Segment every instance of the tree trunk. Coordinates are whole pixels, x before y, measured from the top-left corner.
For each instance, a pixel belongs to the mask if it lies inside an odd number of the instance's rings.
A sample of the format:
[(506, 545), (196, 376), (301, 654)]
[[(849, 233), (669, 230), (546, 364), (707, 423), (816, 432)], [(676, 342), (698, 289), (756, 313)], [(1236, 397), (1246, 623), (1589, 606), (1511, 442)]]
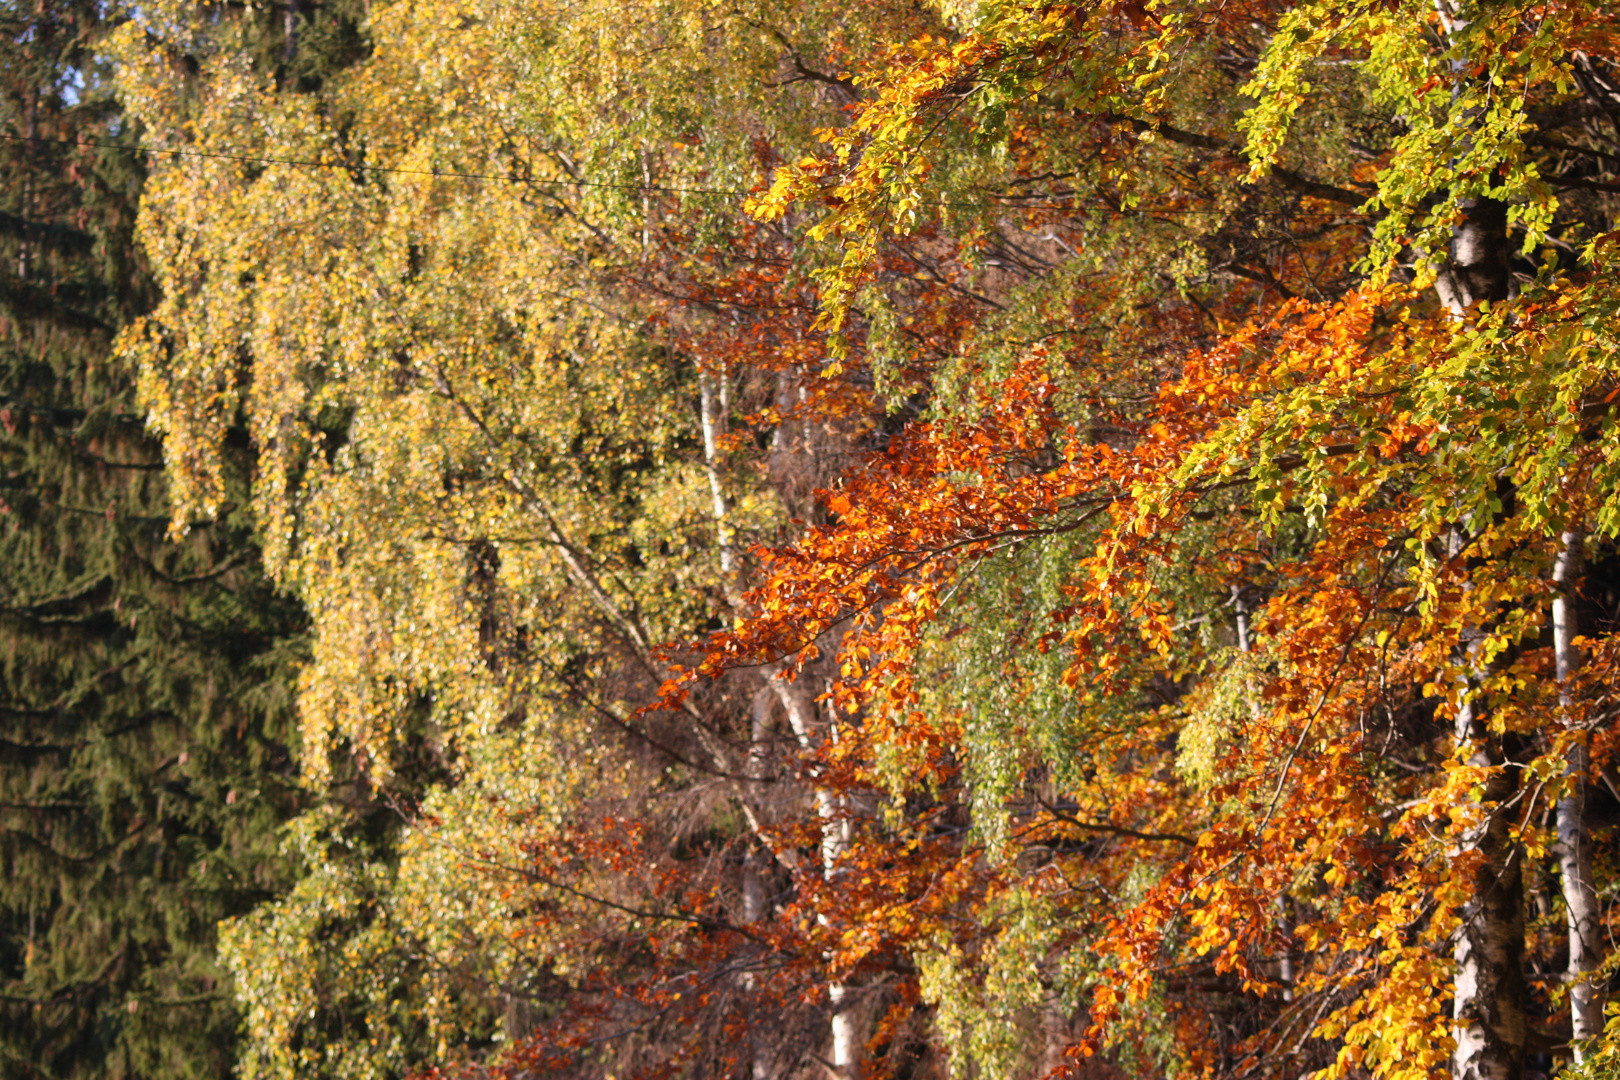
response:
[[(1467, 675), (1459, 681), (1462, 700), (1455, 717), (1454, 738), (1469, 765), (1491, 770), (1479, 799), (1482, 817), (1459, 840), (1453, 859), (1473, 863), (1468, 899), (1462, 905), (1454, 945), (1453, 1025), (1456, 1042), (1451, 1071), (1456, 1080), (1523, 1080), (1528, 1030), (1523, 962), (1524, 944), (1523, 850), (1512, 834), (1514, 797), (1520, 788), (1520, 767), (1510, 763), (1518, 756), (1509, 752), (1510, 735), (1492, 733), (1478, 690), (1486, 680), (1490, 666), (1483, 658), (1484, 632), (1476, 626), (1464, 636), (1461, 659)], [(1450, 557), (1461, 557), (1466, 546), (1466, 530), (1460, 526), (1451, 530)]]
[[(1584, 740), (1570, 746), (1566, 760), (1567, 791), (1557, 804), (1557, 829), (1563, 892), (1567, 913), (1569, 952), (1567, 971), (1570, 993), (1573, 1050), (1577, 1064), (1586, 1058), (1586, 1043), (1601, 1034), (1604, 1025), (1602, 996), (1591, 981), (1598, 962), (1599, 903), (1592, 882), (1592, 854), (1585, 819), (1589, 757)], [(1574, 591), (1580, 574), (1581, 536), (1575, 532), (1564, 532), (1553, 575), (1556, 588), (1552, 611), (1560, 708), (1565, 724), (1574, 722), (1573, 690), (1570, 681), (1581, 661), (1573, 643), (1578, 630)]]
[[(1492, 735), (1479, 700), (1465, 700), (1455, 717), (1455, 737), (1459, 747), (1467, 747), (1469, 764), (1493, 769), (1480, 799), (1485, 817), (1460, 840), (1457, 857), (1478, 859), (1454, 945), (1454, 1032), (1457, 1042), (1451, 1069), (1456, 1080), (1521, 1080), (1524, 1073), (1528, 1027), (1525, 1007), (1522, 849), (1513, 837), (1509, 803), (1520, 785), (1519, 769), (1509, 764), (1500, 736)], [(1459, 198), (1462, 219), (1454, 229), (1446, 262), (1434, 284), (1439, 299), (1458, 322), (1480, 301), (1500, 302), (1512, 298), (1506, 205), (1484, 197)], [(1466, 26), (1453, 0), (1434, 0), (1444, 39), (1455, 43)], [(1479, 627), (1474, 629), (1474, 640), (1466, 643), (1466, 664), (1478, 683), (1484, 675)], [(1458, 56), (1450, 64), (1459, 82), (1469, 77), (1467, 58)], [(1453, 529), (1453, 558), (1462, 552), (1463, 527)]]
[(1472, 306), (1482, 301), (1497, 303), (1512, 298), (1512, 284), (1507, 231), (1507, 205), (1496, 200), (1484, 198), (1469, 198), (1459, 201), (1464, 217), (1453, 233), (1447, 264), (1436, 279), (1435, 287), (1441, 301), (1456, 317), (1460, 317)]
[[(732, 530), (720, 470), (720, 447), (730, 406), (724, 368), (716, 378), (699, 369), (700, 417), (723, 586), (734, 609), (742, 608)], [(853, 1080), (861, 1042), (849, 988), (835, 981), (828, 986), (832, 1015), (829, 1065), (841, 1080)], [(814, 721), (815, 703), (801, 684), (787, 682), (768, 671), (766, 688), (780, 702), (799, 747), (807, 752), (818, 746), (821, 738)], [(850, 840), (849, 823), (844, 819), (842, 800), (832, 792), (818, 786), (813, 795), (822, 830), (821, 857), (823, 874), (829, 878), (839, 873), (839, 861)], [(751, 922), (763, 915), (763, 893), (757, 867), (751, 863), (744, 870), (744, 919)], [(751, 776), (761, 776), (763, 763), (761, 757), (768, 709), (756, 698), (749, 766)], [(770, 1056), (756, 1045), (752, 1052), (753, 1080), (765, 1080)]]
[(284, 29), (283, 52), (283, 63), (291, 65), (296, 58), (298, 50), (299, 24), (303, 6), (302, 0), (288, 0), (283, 14)]
[(1457, 1045), (1453, 1058), (1453, 1075), (1459, 1080), (1522, 1080), (1528, 1031), (1523, 971), (1524, 925), (1521, 846), (1513, 839), (1510, 803), (1520, 784), (1519, 768), (1507, 764), (1500, 738), (1489, 731), (1478, 703), (1469, 701), (1460, 708), (1455, 722), (1458, 742), (1472, 746), (1468, 764), (1494, 768), (1481, 799), (1486, 815), (1480, 824), (1464, 837), (1458, 855), (1480, 858), (1472, 879), (1472, 894), (1463, 906), (1455, 944), (1454, 1015)]
[[(758, 838), (745, 855), (742, 884), (742, 918), (745, 925), (762, 921), (770, 914), (766, 880), (766, 864), (768, 855)], [(751, 743), (748, 758), (748, 774), (753, 780), (751, 787), (762, 786), (766, 768), (765, 751), (770, 730), (770, 718), (775, 696), (768, 685), (757, 690), (751, 705)], [(764, 1037), (757, 1024), (749, 1024), (750, 1080), (770, 1080), (773, 1061), (769, 1039)], [(741, 979), (744, 989), (752, 994), (758, 987), (758, 975), (753, 971), (746, 971)]]
[[(831, 982), (828, 988), (831, 1009), (830, 1056), (826, 1063), (840, 1080), (854, 1080), (861, 1042), (850, 988), (840, 982)], [(840, 873), (839, 861), (850, 841), (849, 824), (843, 813), (842, 799), (826, 788), (817, 787), (814, 796), (818, 815), (821, 820), (821, 856), (824, 875), (830, 879)], [(801, 685), (776, 678), (770, 684), (777, 694), (800, 746), (808, 750), (818, 745), (819, 737), (814, 724), (814, 702)]]
[[(1458, 200), (1463, 219), (1455, 228), (1450, 244), (1447, 263), (1436, 279), (1435, 288), (1441, 301), (1455, 317), (1461, 318), (1469, 308), (1482, 301), (1500, 302), (1511, 298), (1513, 292), (1509, 254), (1506, 203), (1483, 197), (1466, 197)], [(1455, 41), (1468, 24), (1459, 17), (1458, 5), (1449, 0), (1435, 0), (1435, 7), (1447, 42)], [(1460, 78), (1465, 78), (1469, 65), (1465, 57), (1452, 60), (1451, 69)]]
[(721, 440), (724, 436), (729, 410), (726, 392), (726, 375), (723, 366), (718, 378), (709, 375), (699, 367), (698, 373), (700, 400), (700, 417), (704, 442), (705, 464), (710, 488), (712, 511), (716, 525), (719, 566), (728, 599), (736, 608), (739, 604), (735, 583), (736, 562), (728, 502), (725, 496), (720, 468), (721, 458)]

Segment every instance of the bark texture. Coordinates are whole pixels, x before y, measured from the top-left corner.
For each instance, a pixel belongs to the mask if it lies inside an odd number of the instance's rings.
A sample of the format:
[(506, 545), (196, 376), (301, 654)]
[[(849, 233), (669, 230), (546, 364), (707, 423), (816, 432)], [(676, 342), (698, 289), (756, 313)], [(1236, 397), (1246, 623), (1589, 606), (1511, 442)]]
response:
[[(1459, 913), (1462, 921), (1455, 939), (1453, 1076), (1458, 1080), (1521, 1080), (1524, 1074), (1528, 1028), (1523, 962), (1524, 946), (1523, 851), (1512, 835), (1511, 803), (1520, 786), (1519, 769), (1509, 764), (1500, 736), (1491, 733), (1481, 703), (1473, 699), (1461, 705), (1455, 720), (1455, 738), (1471, 764), (1492, 769), (1481, 799), (1483, 819), (1460, 840), (1456, 858), (1472, 865), (1470, 895)], [(1489, 197), (1460, 197), (1461, 219), (1453, 230), (1446, 263), (1435, 281), (1436, 296), (1458, 322), (1481, 301), (1502, 302), (1512, 297), (1506, 205)], [(1434, 0), (1440, 27), (1448, 43), (1459, 43), (1467, 26), (1461, 5), (1450, 0)], [(1477, 627), (1464, 659), (1476, 685), (1486, 673)], [(1468, 59), (1458, 54), (1450, 64), (1460, 83), (1470, 77)], [(1453, 558), (1463, 553), (1466, 527), (1452, 532)]]
[[(1586, 1043), (1600, 1035), (1604, 1025), (1602, 996), (1591, 980), (1600, 956), (1598, 944), (1599, 902), (1593, 885), (1591, 844), (1586, 825), (1587, 782), (1589, 755), (1584, 740), (1571, 745), (1566, 758), (1566, 793), (1557, 804), (1557, 829), (1561, 877), (1567, 916), (1569, 952), (1566, 975), (1569, 981), (1573, 1050), (1577, 1064), (1586, 1058)], [(1582, 660), (1573, 643), (1579, 631), (1574, 594), (1580, 575), (1582, 537), (1573, 531), (1562, 535), (1553, 578), (1558, 590), (1551, 605), (1561, 714), (1567, 724), (1576, 722), (1572, 680)]]
[[(862, 1041), (854, 998), (849, 986), (833, 981), (828, 987), (831, 1015), (829, 1057), (825, 1063), (839, 1080), (855, 1080)], [(838, 862), (851, 841), (850, 827), (840, 798), (827, 788), (816, 787), (814, 796), (822, 833), (821, 858), (823, 873), (830, 878), (842, 872)], [(797, 740), (804, 749), (814, 748), (821, 737), (816, 725), (814, 699), (799, 682), (790, 683), (781, 679), (772, 679), (769, 685), (777, 695)]]
[(1513, 837), (1510, 805), (1520, 783), (1519, 768), (1507, 764), (1500, 738), (1489, 733), (1478, 705), (1469, 702), (1457, 713), (1457, 740), (1473, 747), (1468, 763), (1495, 769), (1482, 796), (1486, 816), (1465, 838), (1458, 857), (1477, 862), (1472, 874), (1472, 894), (1463, 907), (1455, 947), (1454, 1015), (1457, 1046), (1453, 1056), (1453, 1075), (1459, 1080), (1522, 1080), (1528, 1032), (1523, 971), (1524, 913), (1522, 878), (1523, 851)]
[(1497, 303), (1512, 298), (1512, 284), (1507, 226), (1507, 205), (1496, 200), (1485, 198), (1461, 199), (1463, 218), (1453, 233), (1447, 264), (1436, 280), (1435, 287), (1441, 301), (1455, 316), (1461, 316), (1471, 307), (1483, 301)]

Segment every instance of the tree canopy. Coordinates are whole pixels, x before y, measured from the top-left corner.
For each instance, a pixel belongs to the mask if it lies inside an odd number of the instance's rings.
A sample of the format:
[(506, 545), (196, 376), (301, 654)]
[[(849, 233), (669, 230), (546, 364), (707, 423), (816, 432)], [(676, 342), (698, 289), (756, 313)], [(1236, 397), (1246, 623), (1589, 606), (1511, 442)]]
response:
[(1605, 1026), (1616, 858), (1617, 373), (1620, 22), (1600, 3), (1122, 1), (1117, 3), (432, 2), (235, 6), (163, 0), (136, 5), (104, 51), (151, 161), (137, 229), (159, 297), (117, 340), (164, 446), (179, 539), (227, 510), (234, 432), (253, 447), (252, 505), (270, 574), (309, 609), (313, 653), (300, 678), (301, 777), (331, 797), (289, 829), (306, 872), (292, 892), (226, 925), (222, 945), (246, 1010), (244, 1077), (458, 1074), (685, 1077), (1150, 1075), (1500, 1078), (1617, 1068)]

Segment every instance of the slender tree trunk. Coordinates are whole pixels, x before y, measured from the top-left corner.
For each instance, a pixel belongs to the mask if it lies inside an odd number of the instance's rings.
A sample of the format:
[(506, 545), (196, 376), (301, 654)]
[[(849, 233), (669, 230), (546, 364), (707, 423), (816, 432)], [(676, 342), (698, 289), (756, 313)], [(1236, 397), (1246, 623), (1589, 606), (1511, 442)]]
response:
[(302, 0), (287, 0), (283, 18), (284, 26), (283, 59), (284, 64), (290, 64), (296, 59), (298, 50), (299, 21), (304, 5)]
[[(851, 989), (838, 981), (828, 986), (831, 1007), (830, 1056), (827, 1063), (841, 1080), (854, 1080), (861, 1042)], [(851, 839), (841, 799), (831, 791), (817, 787), (814, 796), (818, 815), (821, 820), (821, 856), (824, 875), (831, 880), (841, 872), (839, 862)], [(799, 744), (806, 750), (818, 745), (820, 736), (814, 725), (814, 702), (801, 684), (773, 678), (770, 685), (776, 692)]]
[[(1507, 205), (1499, 201), (1481, 197), (1466, 197), (1458, 201), (1463, 218), (1455, 228), (1450, 243), (1447, 263), (1436, 278), (1435, 289), (1441, 301), (1455, 317), (1461, 318), (1470, 307), (1482, 301), (1500, 302), (1511, 298), (1513, 292), (1507, 224)], [(1447, 42), (1455, 42), (1468, 24), (1458, 16), (1458, 4), (1450, 0), (1435, 0), (1435, 7)], [(1457, 57), (1451, 62), (1452, 71), (1462, 79), (1470, 65), (1465, 57)]]
[[(736, 575), (737, 564), (733, 531), (729, 519), (729, 501), (725, 494), (721, 469), (721, 442), (727, 426), (729, 407), (724, 367), (717, 378), (703, 371), (700, 366), (698, 373), (700, 423), (703, 440), (705, 469), (709, 484), (718, 563), (723, 593), (734, 611), (741, 609), (742, 599)], [(766, 770), (765, 750), (772, 706), (776, 696), (767, 684), (756, 693), (751, 706), (751, 727), (746, 769), (749, 780), (743, 795), (744, 801), (750, 803), (759, 796)], [(752, 922), (763, 916), (762, 886), (755, 851), (745, 865), (743, 891), (745, 922)]]
[(829, 999), (832, 1007), (831, 1030), (831, 1058), (829, 1064), (840, 1080), (854, 1080), (861, 1042), (853, 998), (849, 987), (840, 983), (834, 983), (829, 986)]
[(1237, 644), (1240, 652), (1246, 654), (1252, 650), (1249, 606), (1244, 585), (1232, 585), (1232, 592), (1235, 614)]
[[(1566, 760), (1567, 791), (1557, 804), (1557, 829), (1563, 892), (1567, 911), (1569, 954), (1567, 973), (1569, 983), (1574, 1054), (1577, 1064), (1586, 1058), (1586, 1043), (1601, 1034), (1604, 1025), (1602, 996), (1591, 980), (1599, 959), (1598, 939), (1599, 905), (1592, 881), (1592, 853), (1585, 821), (1589, 756), (1584, 740), (1570, 746)], [(1574, 592), (1580, 573), (1582, 536), (1575, 532), (1563, 533), (1554, 569), (1555, 594), (1552, 611), (1560, 709), (1566, 724), (1574, 721), (1574, 704), (1571, 680), (1581, 661), (1573, 642), (1578, 631)]]
[[(728, 598), (735, 608), (742, 605), (737, 585), (733, 534), (728, 520), (729, 506), (723, 490), (719, 468), (720, 443), (730, 402), (723, 371), (718, 380), (699, 370), (700, 415), (719, 553), (719, 563)], [(834, 981), (827, 987), (832, 1011), (829, 1065), (841, 1080), (854, 1080), (861, 1042), (852, 994), (847, 986)], [(823, 874), (830, 879), (840, 873), (840, 861), (851, 839), (842, 799), (826, 788), (817, 787), (812, 795), (821, 824), (821, 859)], [(767, 676), (767, 687), (780, 703), (799, 747), (807, 752), (819, 746), (822, 736), (815, 722), (815, 703), (802, 683), (776, 678), (771, 671)], [(756, 700), (754, 727), (754, 751), (750, 755), (750, 769), (756, 765), (755, 754), (763, 744), (762, 714)], [(762, 1080), (766, 1056), (756, 1048), (752, 1068), (755, 1080)], [(745, 870), (745, 919), (749, 908), (749, 876)]]
[(1471, 707), (1465, 707), (1458, 719), (1459, 736), (1478, 739), (1480, 749), (1469, 759), (1470, 764), (1497, 766), (1482, 799), (1495, 807), (1465, 843), (1482, 858), (1473, 878), (1473, 896), (1465, 903), (1455, 948), (1454, 1016), (1457, 1042), (1452, 1071), (1459, 1080), (1520, 1080), (1523, 1074), (1528, 1028), (1524, 1010), (1523, 945), (1522, 849), (1512, 840), (1510, 815), (1499, 808), (1518, 790), (1518, 769), (1505, 768)]
[(1468, 764), (1493, 769), (1480, 800), (1486, 812), (1483, 820), (1462, 839), (1457, 857), (1478, 860), (1471, 879), (1471, 894), (1460, 912), (1462, 923), (1455, 942), (1454, 1025), (1457, 1044), (1453, 1059), (1453, 1075), (1459, 1080), (1522, 1080), (1528, 1031), (1523, 970), (1524, 912), (1522, 877), (1523, 850), (1512, 835), (1511, 802), (1520, 785), (1519, 769), (1507, 763), (1500, 737), (1490, 733), (1478, 701), (1468, 701), (1457, 712), (1455, 732), (1459, 744), (1471, 747)]
[(705, 461), (711, 494), (712, 510), (716, 525), (720, 569), (729, 599), (735, 604), (734, 592), (736, 563), (732, 531), (729, 521), (729, 507), (724, 492), (720, 467), (720, 442), (724, 434), (727, 420), (726, 379), (724, 368), (716, 379), (700, 369), (698, 373), (701, 427), (704, 441)]
[[(1469, 763), (1492, 770), (1481, 799), (1485, 817), (1458, 843), (1457, 858), (1474, 861), (1470, 895), (1460, 911), (1461, 921), (1454, 946), (1453, 1016), (1456, 1045), (1451, 1068), (1456, 1080), (1522, 1080), (1528, 1031), (1523, 963), (1524, 942), (1523, 851), (1513, 838), (1509, 805), (1520, 784), (1519, 768), (1509, 765), (1501, 740), (1490, 731), (1479, 700), (1468, 700), (1461, 705), (1455, 719), (1455, 741), (1467, 750)], [(1454, 228), (1446, 263), (1434, 283), (1439, 300), (1460, 323), (1480, 301), (1500, 302), (1512, 298), (1506, 206), (1493, 199), (1469, 197), (1458, 200), (1463, 219)], [(1466, 28), (1457, 0), (1434, 0), (1445, 40), (1455, 45)], [(1465, 646), (1465, 664), (1476, 684), (1488, 674), (1479, 653), (1482, 643), (1478, 626)], [(1470, 63), (1459, 54), (1450, 63), (1461, 87)], [(1452, 533), (1453, 558), (1462, 553), (1464, 529), (1458, 526)]]
[[(745, 923), (753, 923), (765, 918), (767, 913), (761, 850), (757, 846), (748, 853), (743, 872), (743, 914)], [(773, 1057), (770, 1050), (770, 1038), (755, 1025), (750, 1024), (748, 1034), (751, 1080), (771, 1080)], [(743, 988), (751, 993), (757, 989), (757, 974), (749, 971), (743, 978)]]
[[(766, 852), (757, 840), (745, 856), (742, 885), (742, 917), (745, 924), (755, 923), (767, 918), (769, 901), (766, 885), (765, 870)], [(751, 741), (748, 759), (748, 773), (756, 787), (762, 785), (766, 764), (765, 748), (770, 728), (770, 717), (775, 697), (769, 686), (760, 688), (753, 699), (751, 713)], [(754, 1023), (749, 1028), (750, 1080), (770, 1080), (772, 1060), (768, 1040)], [(757, 989), (757, 974), (750, 971), (744, 974), (742, 981), (745, 990), (752, 992)]]
[[(39, 91), (37, 87), (30, 87), (25, 94), (24, 109), (25, 120), (24, 124), (27, 153), (36, 162), (40, 152), (38, 114)], [(25, 240), (19, 244), (17, 259), (17, 278), (21, 281), (29, 280), (32, 251), (32, 244)], [(19, 205), (19, 213), (25, 218), (33, 218), (32, 192), (33, 180), (33, 170), (29, 170), (24, 179), (22, 198)]]
[[(1459, 658), (1466, 673), (1459, 688), (1463, 700), (1455, 716), (1454, 737), (1468, 764), (1491, 771), (1480, 797), (1481, 819), (1459, 839), (1453, 859), (1472, 866), (1468, 897), (1458, 913), (1461, 921), (1454, 943), (1453, 1025), (1456, 1044), (1451, 1069), (1456, 1080), (1523, 1080), (1528, 1030), (1523, 962), (1524, 944), (1523, 848), (1513, 836), (1513, 804), (1520, 785), (1520, 767), (1509, 763), (1508, 735), (1491, 732), (1482, 699), (1476, 694), (1491, 672), (1483, 654), (1485, 633), (1478, 625), (1465, 631)], [(1464, 526), (1451, 529), (1448, 554), (1454, 559), (1464, 557), (1467, 535)]]
[[(855, 1080), (864, 1042), (857, 1008), (858, 1002), (853, 988), (844, 983), (834, 982), (829, 984), (829, 998), (831, 1009), (831, 1065), (839, 1080)], [(823, 858), (826, 877), (833, 879), (843, 874), (842, 859), (853, 839), (848, 800), (839, 795), (831, 803), (832, 818), (824, 818)], [(838, 737), (837, 718), (830, 702), (827, 708), (827, 738), (835, 743)]]

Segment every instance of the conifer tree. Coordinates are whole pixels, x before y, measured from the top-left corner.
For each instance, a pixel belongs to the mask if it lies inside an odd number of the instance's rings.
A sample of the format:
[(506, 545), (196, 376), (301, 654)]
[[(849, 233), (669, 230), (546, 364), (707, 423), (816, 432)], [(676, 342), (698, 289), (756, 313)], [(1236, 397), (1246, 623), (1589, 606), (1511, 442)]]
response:
[[(171, 543), (161, 454), (133, 400), (131, 375), (110, 356), (111, 337), (150, 297), (149, 278), (130, 237), (144, 172), (139, 158), (112, 145), (132, 141), (93, 54), (109, 6), (88, 0), (0, 4), (0, 457), (0, 1077), (226, 1077), (233, 1066), (237, 1008), (215, 952), (216, 922), (277, 894), (285, 880), (276, 831), (298, 803), (291, 780), (290, 675), (302, 619), (296, 604), (275, 594), (261, 573), (245, 516), (231, 512)], [(237, 452), (234, 483), (246, 480), (247, 456)]]

